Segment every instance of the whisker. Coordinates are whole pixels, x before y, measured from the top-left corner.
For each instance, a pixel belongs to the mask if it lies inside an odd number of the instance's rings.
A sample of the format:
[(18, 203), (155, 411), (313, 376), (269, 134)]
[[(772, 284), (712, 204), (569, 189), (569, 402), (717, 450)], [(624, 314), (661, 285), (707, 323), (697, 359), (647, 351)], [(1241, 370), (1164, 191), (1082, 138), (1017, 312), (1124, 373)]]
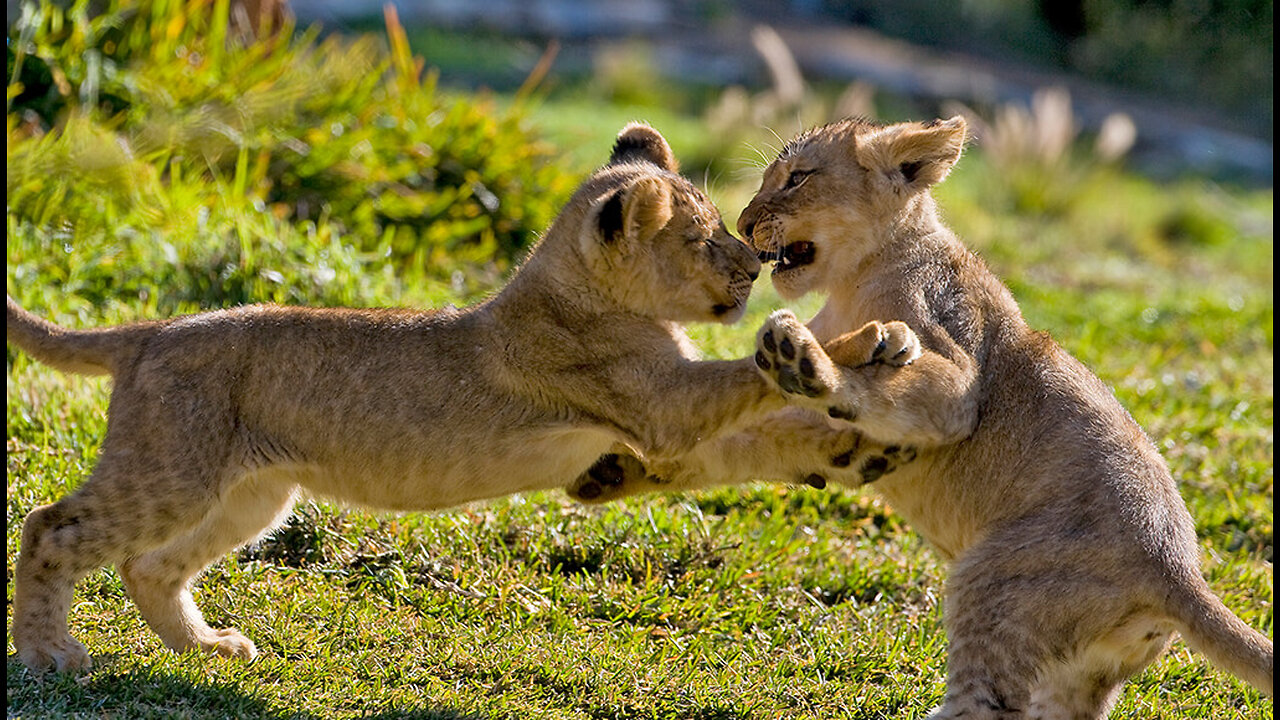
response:
[(766, 155), (764, 151), (748, 142), (744, 141), (744, 142), (751, 151), (755, 153), (758, 158), (759, 166), (761, 168), (767, 167), (770, 161), (770, 156)]
[(764, 129), (768, 130), (779, 143), (779, 148), (770, 147), (774, 152), (775, 157), (781, 153), (781, 147), (786, 146), (786, 141), (770, 126), (764, 126)]

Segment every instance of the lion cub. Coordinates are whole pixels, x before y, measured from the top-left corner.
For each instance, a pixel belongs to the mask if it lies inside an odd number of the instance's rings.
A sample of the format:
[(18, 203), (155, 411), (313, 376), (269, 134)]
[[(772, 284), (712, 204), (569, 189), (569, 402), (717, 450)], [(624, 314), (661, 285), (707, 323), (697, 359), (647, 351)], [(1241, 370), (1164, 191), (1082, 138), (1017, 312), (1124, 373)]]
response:
[(41, 361), (74, 373), (110, 373), (114, 379), (106, 436), (93, 475), (73, 494), (29, 513), (16, 566), (12, 633), (20, 660), (31, 668), (81, 669), (91, 662), (87, 650), (68, 633), (67, 619), (75, 583), (91, 570), (115, 562), (139, 611), (168, 647), (178, 651), (197, 648), (239, 658), (254, 658), (255, 645), (236, 630), (208, 627), (194, 603), (187, 584), (204, 566), (283, 521), (299, 488), (321, 496), (389, 510), (422, 510), (570, 483), (617, 443), (659, 460), (786, 405), (750, 359), (700, 363), (678, 322), (739, 319), (760, 266), (755, 253), (728, 233), (713, 203), (679, 174), (667, 141), (648, 125), (632, 124), (620, 132), (609, 163), (584, 182), (505, 289), (481, 305), (458, 311), (322, 309), (251, 306), (99, 330), (69, 331), (39, 319), (7, 300), (8, 340)]
[[(758, 363), (800, 402), (848, 421), (869, 437), (915, 455), (915, 460), (882, 477), (878, 460), (867, 479), (951, 562), (945, 613), (950, 640), (946, 700), (932, 718), (1104, 718), (1124, 681), (1164, 651), (1175, 632), (1219, 665), (1270, 695), (1273, 681), (1273, 643), (1231, 614), (1201, 576), (1192, 519), (1158, 450), (1103, 383), (1044, 334), (1030, 330), (1009, 290), (942, 223), (928, 188), (948, 175), (966, 140), (966, 123), (956, 119), (882, 126), (852, 119), (805, 132), (790, 142), (764, 173), (761, 188), (739, 219), (738, 229), (773, 264), (772, 282), (785, 299), (820, 290), (830, 299), (806, 327), (787, 311), (776, 312), (758, 335)], [(888, 345), (914, 362), (865, 364), (868, 349)]]

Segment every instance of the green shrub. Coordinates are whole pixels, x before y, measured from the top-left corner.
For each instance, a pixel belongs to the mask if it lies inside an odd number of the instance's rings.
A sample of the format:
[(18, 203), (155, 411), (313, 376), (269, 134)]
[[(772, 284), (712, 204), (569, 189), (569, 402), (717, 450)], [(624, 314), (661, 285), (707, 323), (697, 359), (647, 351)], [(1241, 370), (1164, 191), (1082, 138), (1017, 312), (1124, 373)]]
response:
[[(495, 281), (547, 226), (575, 181), (549, 146), (529, 131), (520, 102), (501, 110), (489, 99), (446, 95), (410, 51), (394, 15), (387, 22), (390, 51), (377, 36), (319, 39), (315, 28), (295, 37), (287, 27), (278, 39), (249, 43), (226, 33), (227, 0), (112, 0), (96, 15), (84, 0), (62, 9), (47, 1), (26, 6), (10, 30), (8, 49), (8, 220), (11, 269), (59, 273), (86, 297), (160, 295), (161, 305), (218, 305), (260, 300), (360, 303), (367, 296), (352, 275), (395, 275), (393, 282), (426, 283), (465, 274), (485, 287)], [(138, 268), (125, 278), (114, 274), (116, 267)]]

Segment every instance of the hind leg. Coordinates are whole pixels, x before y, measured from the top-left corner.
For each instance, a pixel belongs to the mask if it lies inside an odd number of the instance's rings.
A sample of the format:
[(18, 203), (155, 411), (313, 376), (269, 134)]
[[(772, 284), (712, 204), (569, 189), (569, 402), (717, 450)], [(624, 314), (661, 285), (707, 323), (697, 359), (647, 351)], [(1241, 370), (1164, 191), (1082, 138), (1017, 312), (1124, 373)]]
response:
[(949, 642), (947, 688), (943, 705), (929, 716), (929, 720), (948, 720), (962, 718), (966, 720), (1020, 720), (1027, 717), (1026, 710), (1029, 703), (1029, 688), (1034, 676), (1036, 651), (1025, 646), (1018, 630), (993, 618), (991, 622), (975, 623), (976, 617), (965, 617), (958, 624), (964, 631), (951, 631)]
[(997, 548), (979, 547), (956, 559), (948, 582), (945, 612), (948, 646), (946, 694), (943, 705), (928, 717), (932, 720), (1013, 720), (1026, 718), (1031, 698), (1031, 688), (1040, 671), (1064, 640), (1057, 624), (1052, 622), (1053, 608), (1062, 601), (1052, 598), (1053, 583), (1031, 564), (1009, 563)]
[(35, 509), (26, 518), (15, 573), (12, 633), (20, 661), (32, 669), (76, 670), (90, 666), (90, 659), (85, 647), (70, 636), (67, 623), (75, 583), (91, 571), (157, 545), (198, 521), (214, 503), (213, 494), (198, 485), (141, 478), (106, 452), (91, 476), (79, 490), (58, 502)]
[(119, 570), (131, 597), (148, 624), (171, 650), (178, 652), (198, 649), (228, 657), (250, 660), (257, 656), (254, 643), (233, 628), (215, 629), (210, 627), (195, 604), (188, 585), (190, 580), (211, 562), (258, 536), (281, 521), (291, 509), (296, 485), (291, 481), (260, 476), (245, 478), (225, 493), (195, 529), (150, 552), (130, 558), (119, 565)]
[(1136, 615), (1128, 618), (1069, 658), (1046, 669), (1033, 691), (1028, 717), (1037, 720), (1104, 720), (1118, 698), (1123, 681), (1152, 662), (1171, 642), (1173, 627), (1167, 622), (1148, 615)]
[[(996, 532), (955, 560), (948, 584), (946, 623), (950, 640), (946, 702), (935, 718), (1025, 718), (1039, 720), (1094, 720), (1106, 717), (1124, 679), (1148, 664), (1167, 644), (1174, 628), (1167, 620), (1151, 611), (1152, 601), (1141, 589), (1148, 570), (1140, 561), (1123, 564), (1125, 549), (1099, 542), (1099, 538), (1083, 534), (1072, 539), (1057, 533), (1034, 537), (1034, 528), (1049, 525), (1056, 518), (1030, 517)], [(1108, 572), (1106, 568), (1124, 568), (1123, 573)]]

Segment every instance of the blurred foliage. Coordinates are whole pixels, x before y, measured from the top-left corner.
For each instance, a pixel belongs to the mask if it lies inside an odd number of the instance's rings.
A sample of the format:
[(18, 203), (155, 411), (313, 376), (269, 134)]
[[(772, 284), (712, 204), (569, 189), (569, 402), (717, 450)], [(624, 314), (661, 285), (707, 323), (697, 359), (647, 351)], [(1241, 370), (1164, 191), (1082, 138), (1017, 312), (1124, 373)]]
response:
[[(21, 242), (16, 260), (27, 263), (62, 262), (88, 298), (104, 292), (146, 295), (149, 282), (165, 288), (167, 306), (189, 301), (208, 306), (264, 299), (358, 302), (349, 289), (330, 295), (322, 287), (336, 273), (384, 271), (405, 282), (437, 280), (463, 272), (491, 285), (549, 224), (575, 179), (527, 126), (526, 109), (520, 100), (501, 109), (488, 97), (452, 97), (437, 89), (434, 73), (422, 78), (423, 61), (412, 56), (394, 13), (387, 18), (388, 44), (376, 35), (318, 40), (315, 28), (295, 37), (289, 27), (259, 43), (226, 32), (228, 0), (112, 0), (104, 5), (80, 0), (68, 6), (25, 4), (8, 37), (7, 195), (10, 242)], [(93, 278), (94, 271), (155, 266), (146, 256), (164, 259), (154, 277)], [(78, 246), (95, 247), (106, 237), (107, 255), (76, 256)], [(47, 250), (56, 242), (76, 259), (70, 263)]]
[(941, 104), (941, 117), (961, 114), (968, 120), (971, 141), (981, 149), (995, 170), (994, 180), (1000, 194), (1009, 198), (1009, 210), (1016, 213), (1061, 214), (1070, 210), (1107, 167), (1117, 164), (1131, 148), (1136, 137), (1136, 129), (1131, 119), (1123, 113), (1115, 113), (1105, 118), (1090, 147), (1079, 138), (1080, 123), (1075, 115), (1070, 96), (1064, 88), (1042, 88), (1034, 93), (1028, 106), (1015, 102), (1002, 104), (988, 113), (989, 117), (961, 103), (952, 101)]
[(1199, 0), (1087, 0), (1081, 3), (1084, 34), (1068, 41), (1071, 66), (1099, 78), (1166, 94), (1193, 104), (1209, 103), (1254, 117), (1250, 127), (1272, 134), (1274, 23), (1274, 9), (1271, 0), (1218, 0), (1210, 3)]
[(956, 3), (937, 3), (930, 0), (823, 0), (823, 6), (840, 17), (913, 41), (995, 57), (1010, 57), (1078, 72), (1092, 78), (1171, 98), (1193, 107), (1214, 106), (1235, 116), (1249, 131), (1272, 136), (1274, 14), (1270, 0), (968, 0)]

